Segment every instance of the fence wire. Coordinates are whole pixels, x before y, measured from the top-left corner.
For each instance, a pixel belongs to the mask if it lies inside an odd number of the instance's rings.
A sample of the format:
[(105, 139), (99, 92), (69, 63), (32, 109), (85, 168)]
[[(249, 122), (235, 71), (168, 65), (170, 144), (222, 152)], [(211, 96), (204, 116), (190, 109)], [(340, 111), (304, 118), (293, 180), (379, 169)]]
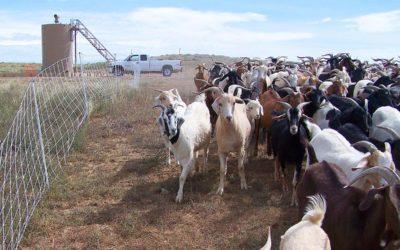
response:
[(81, 126), (88, 118), (90, 105), (95, 105), (96, 101), (110, 97), (119, 91), (121, 85), (131, 81), (131, 77), (117, 77), (108, 72), (106, 63), (84, 63), (82, 57), (80, 65), (73, 67), (69, 57), (56, 63), (42, 71), (34, 78), (30, 82), (17, 112), (5, 138), (1, 141), (0, 150), (0, 225), (0, 249), (17, 249), (29, 221), (44, 192), (56, 177), (70, 152), (75, 136)]

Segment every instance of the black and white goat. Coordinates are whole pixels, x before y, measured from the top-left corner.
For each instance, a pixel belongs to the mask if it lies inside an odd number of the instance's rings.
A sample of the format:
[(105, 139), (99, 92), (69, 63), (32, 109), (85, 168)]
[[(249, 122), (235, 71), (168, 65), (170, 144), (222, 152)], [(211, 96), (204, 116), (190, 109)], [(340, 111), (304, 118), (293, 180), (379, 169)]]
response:
[(283, 114), (274, 118), (274, 120), (271, 126), (271, 139), (272, 147), (275, 158), (275, 177), (277, 180), (279, 168), (282, 170), (282, 184), (284, 193), (288, 191), (288, 186), (286, 182), (286, 175), (285, 170), (286, 166), (286, 162), (294, 163), (296, 165), (293, 180), (293, 191), (291, 204), (296, 206), (296, 192), (295, 192), (297, 184), (300, 178), (301, 168), (302, 161), (305, 153), (305, 146), (309, 138), (309, 133), (306, 126), (303, 121), (304, 117), (302, 113), (302, 108), (309, 103), (302, 103), (293, 108), (289, 103), (279, 102), (287, 108), (287, 111)]
[(170, 147), (175, 157), (179, 162), (182, 167), (182, 171), (179, 180), (179, 189), (176, 198), (176, 202), (181, 202), (183, 198), (183, 187), (188, 174), (194, 170), (198, 150), (203, 149), (204, 166), (203, 170), (206, 170), (208, 151), (211, 135), (210, 115), (207, 107), (204, 101), (204, 94), (197, 97), (196, 101), (188, 105), (183, 117), (178, 116), (177, 110), (177, 104), (167, 108), (161, 105), (157, 105), (162, 109), (162, 118), (165, 125), (165, 133), (169, 139)]

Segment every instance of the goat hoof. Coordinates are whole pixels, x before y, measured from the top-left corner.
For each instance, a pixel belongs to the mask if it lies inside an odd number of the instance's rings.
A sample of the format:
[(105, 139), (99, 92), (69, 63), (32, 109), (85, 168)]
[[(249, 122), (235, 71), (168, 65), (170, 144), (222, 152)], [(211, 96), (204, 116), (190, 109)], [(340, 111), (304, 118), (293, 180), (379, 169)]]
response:
[(181, 203), (183, 198), (184, 197), (177, 196), (175, 200), (176, 203)]
[(222, 195), (224, 191), (224, 189), (222, 188), (218, 188), (217, 192), (215, 193), (218, 195)]
[(243, 189), (246, 190), (248, 189), (246, 188), (248, 188), (246, 183), (242, 183), (241, 186), (242, 191)]

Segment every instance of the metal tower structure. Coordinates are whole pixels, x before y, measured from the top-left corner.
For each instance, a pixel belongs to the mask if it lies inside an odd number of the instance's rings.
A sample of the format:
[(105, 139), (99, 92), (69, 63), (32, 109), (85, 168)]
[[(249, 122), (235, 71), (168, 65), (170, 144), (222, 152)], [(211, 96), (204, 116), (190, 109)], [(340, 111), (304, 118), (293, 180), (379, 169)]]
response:
[[(78, 19), (71, 19), (71, 24), (73, 27), (72, 29), (75, 33), (75, 43), (76, 41), (76, 32), (79, 31), (89, 42), (107, 61), (107, 62), (111, 62), (116, 60), (115, 56), (109, 52), (103, 44), (94, 36), (92, 32), (90, 32), (84, 24)], [(75, 45), (75, 49), (76, 51), (76, 47)], [(75, 54), (76, 56), (76, 52), (75, 50)]]

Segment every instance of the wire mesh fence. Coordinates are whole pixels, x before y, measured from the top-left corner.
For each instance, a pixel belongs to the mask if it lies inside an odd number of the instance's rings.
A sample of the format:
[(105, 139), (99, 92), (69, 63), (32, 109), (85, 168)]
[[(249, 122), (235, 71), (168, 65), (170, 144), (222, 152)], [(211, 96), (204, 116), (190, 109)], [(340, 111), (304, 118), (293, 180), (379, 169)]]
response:
[(82, 125), (88, 118), (90, 106), (95, 104), (97, 100), (108, 98), (117, 93), (122, 86), (132, 81), (130, 76), (117, 77), (108, 72), (106, 63), (84, 63), (82, 57), (80, 64), (74, 67), (70, 59), (66, 58), (54, 64), (42, 71), (30, 81), (19, 108), (7, 133), (0, 146), (0, 222), (0, 249), (17, 249), (30, 219), (44, 192), (55, 178), (70, 152), (75, 136)]

